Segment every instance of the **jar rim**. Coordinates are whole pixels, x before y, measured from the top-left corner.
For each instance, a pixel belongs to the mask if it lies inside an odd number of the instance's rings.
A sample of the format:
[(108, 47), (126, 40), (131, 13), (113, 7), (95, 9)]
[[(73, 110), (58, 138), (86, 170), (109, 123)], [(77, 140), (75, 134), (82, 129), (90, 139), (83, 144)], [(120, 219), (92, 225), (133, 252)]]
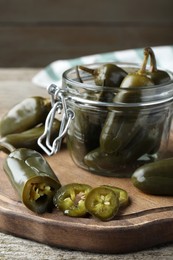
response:
[[(115, 87), (115, 88), (104, 86), (104, 87), (89, 83), (84, 82), (84, 83), (73, 79), (70, 75), (76, 71), (76, 66), (70, 68), (65, 71), (62, 76), (62, 88), (67, 90), (68, 95), (69, 99), (75, 102), (84, 103), (93, 106), (121, 107), (123, 106), (130, 107), (134, 107), (139, 106), (137, 107), (150, 106), (157, 105), (169, 102), (173, 100), (173, 74), (171, 71), (158, 67), (159, 70), (163, 70), (167, 72), (170, 77), (170, 79), (168, 82), (156, 85), (146, 86), (141, 86), (140, 89), (135, 87), (127, 88), (123, 88)], [(104, 91), (104, 90), (109, 91), (112, 93), (123, 91), (139, 91), (139, 90), (143, 92), (145, 98), (141, 102), (132, 102), (128, 103), (116, 102), (107, 102), (91, 100), (84, 98), (80, 95), (81, 90), (86, 90), (95, 92)], [(124, 62), (111, 62), (111, 64), (115, 64), (120, 67), (124, 69), (137, 70), (140, 68), (140, 64), (136, 63)], [(85, 64), (86, 68), (87, 67), (93, 68), (105, 64), (105, 63), (99, 63)], [(152, 95), (152, 92), (156, 90), (158, 95)], [(78, 94), (77, 89), (80, 90), (79, 93)]]

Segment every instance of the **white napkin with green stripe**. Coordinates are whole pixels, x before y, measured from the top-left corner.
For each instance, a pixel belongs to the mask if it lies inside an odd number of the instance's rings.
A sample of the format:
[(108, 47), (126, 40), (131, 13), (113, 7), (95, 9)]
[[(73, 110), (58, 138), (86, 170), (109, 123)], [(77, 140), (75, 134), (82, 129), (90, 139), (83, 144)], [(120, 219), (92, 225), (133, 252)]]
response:
[[(37, 85), (43, 87), (47, 87), (53, 83), (59, 86), (61, 85), (62, 73), (69, 68), (78, 65), (90, 64), (96, 62), (127, 62), (138, 63), (142, 62), (143, 58), (143, 48), (136, 49), (131, 49), (119, 51), (98, 54), (85, 56), (67, 60), (57, 60), (53, 62), (47, 66), (39, 72), (33, 77), (32, 82)], [(152, 47), (156, 57), (157, 62), (157, 66), (168, 70), (173, 71), (173, 45), (169, 46)]]

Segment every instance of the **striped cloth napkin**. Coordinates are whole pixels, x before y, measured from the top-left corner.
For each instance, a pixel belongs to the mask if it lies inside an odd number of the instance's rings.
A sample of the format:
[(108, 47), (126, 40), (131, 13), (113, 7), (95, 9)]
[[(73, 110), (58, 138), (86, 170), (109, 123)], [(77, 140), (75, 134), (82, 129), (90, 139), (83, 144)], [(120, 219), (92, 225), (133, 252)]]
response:
[[(97, 62), (129, 62), (138, 63), (142, 62), (143, 58), (143, 48), (139, 48), (137, 49), (131, 49), (120, 51), (111, 52), (92, 55), (85, 56), (67, 60), (57, 60), (53, 62), (47, 66), (35, 75), (32, 80), (33, 83), (41, 87), (47, 87), (51, 84), (55, 84), (59, 86), (61, 83), (62, 73), (69, 68), (78, 65), (89, 64)], [(157, 66), (168, 70), (173, 71), (173, 45), (169, 46), (152, 47), (156, 57), (157, 62)]]

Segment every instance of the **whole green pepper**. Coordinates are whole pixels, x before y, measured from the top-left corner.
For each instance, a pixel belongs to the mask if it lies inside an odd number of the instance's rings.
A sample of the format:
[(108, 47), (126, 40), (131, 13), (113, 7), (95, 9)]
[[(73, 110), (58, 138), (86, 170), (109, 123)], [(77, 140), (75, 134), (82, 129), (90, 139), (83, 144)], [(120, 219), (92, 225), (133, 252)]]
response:
[(111, 63), (108, 63), (104, 64), (95, 69), (87, 68), (89, 67), (80, 66), (78, 67), (82, 70), (93, 75), (95, 84), (99, 86), (103, 87), (98, 99), (100, 101), (107, 102), (111, 102), (114, 96), (114, 94), (111, 90), (110, 88), (114, 88), (119, 87), (123, 79), (126, 77), (127, 73), (127, 72), (123, 70), (123, 69), (116, 65)]
[(9, 179), (12, 185), (17, 192), (21, 200), (26, 207), (32, 211), (38, 213), (43, 213), (47, 211), (51, 211), (53, 207), (53, 197), (55, 193), (61, 186), (61, 185), (57, 177), (51, 168), (42, 155), (31, 149), (21, 148), (15, 150), (8, 155), (4, 162), (3, 168)]
[(132, 182), (137, 188), (145, 193), (154, 195), (158, 195), (173, 196), (173, 175), (172, 171), (173, 167), (173, 158), (167, 158), (169, 159), (164, 159), (154, 162), (146, 164), (140, 167), (135, 171), (131, 177)]
[[(101, 151), (100, 147), (99, 147), (95, 149), (86, 154), (84, 158), (84, 162), (85, 164), (91, 172), (99, 173), (99, 175), (105, 175), (114, 176), (116, 172), (116, 176), (122, 176), (122, 172), (121, 174), (122, 169), (125, 170), (124, 163), (125, 165), (125, 158), (122, 156), (120, 156), (115, 153), (107, 154), (102, 151)], [(129, 169), (126, 171), (129, 172)], [(120, 175), (119, 173), (120, 171)]]
[(154, 52), (153, 52), (152, 48), (148, 47), (147, 46), (144, 50), (145, 54), (150, 56), (150, 69), (147, 73), (147, 74), (156, 85), (165, 83), (166, 82), (170, 81), (170, 77), (168, 73), (166, 71), (160, 70), (157, 69), (157, 64)]
[[(73, 108), (75, 113), (75, 119), (73, 123), (68, 131), (67, 144), (72, 157), (75, 161), (83, 163), (84, 156), (90, 151), (98, 147), (101, 130), (105, 121), (107, 115), (107, 111), (101, 108), (101, 112), (99, 115), (97, 110), (96, 112), (89, 110), (87, 110), (81, 106), (77, 105)], [(94, 80), (96, 85), (108, 87), (118, 87), (122, 80), (127, 74), (124, 70), (113, 64), (104, 64), (94, 70), (83, 66), (77, 66), (76, 69), (77, 79), (81, 82), (83, 82), (79, 72), (79, 68), (80, 69), (89, 73), (90, 73), (94, 76)], [(110, 90), (108, 92), (102, 91), (98, 99), (99, 101), (103, 101), (102, 97), (104, 96), (104, 101), (108, 101), (105, 96), (105, 95), (109, 96)], [(88, 91), (86, 95), (87, 95), (87, 99), (91, 99), (95, 96), (92, 91)]]
[[(137, 132), (141, 130), (142, 125), (145, 124), (140, 116), (140, 109), (134, 109), (133, 114), (127, 110), (120, 111), (117, 109), (112, 108), (108, 115), (102, 130), (100, 137), (100, 146), (102, 151), (109, 154), (110, 153), (118, 152), (120, 148), (121, 149), (135, 136)], [(142, 93), (139, 88), (141, 87), (154, 85), (152, 81), (147, 77), (146, 70), (146, 66), (148, 59), (148, 54), (145, 53), (143, 63), (141, 68), (136, 72), (130, 73), (125, 77), (120, 86), (120, 91), (116, 95), (113, 100), (113, 102), (118, 103), (136, 103), (140, 102), (142, 97)], [(129, 117), (128, 115), (129, 112)]]
[[(6, 136), (1, 138), (0, 141), (0, 150), (5, 151), (3, 152), (9, 153), (9, 150), (5, 148), (4, 144), (8, 144), (13, 146), (15, 148), (27, 148), (32, 149), (37, 151), (41, 151), (41, 149), (37, 141), (39, 137), (43, 134), (45, 127), (44, 125), (40, 125), (36, 127), (35, 127), (20, 133), (16, 133), (7, 135)], [(60, 121), (56, 119), (54, 119), (54, 120), (51, 131), (51, 138), (52, 140), (56, 137), (58, 132), (59, 132), (60, 126)]]
[(78, 165), (78, 163), (83, 163), (84, 156), (90, 151), (98, 147), (99, 145), (99, 139), (102, 127), (104, 123), (107, 113), (107, 112), (102, 111), (99, 115), (98, 110), (92, 111), (87, 109), (87, 110), (82, 107), (75, 105), (73, 109), (74, 109), (75, 117), (68, 130), (67, 141), (68, 150), (69, 150), (72, 157)]
[(105, 63), (107, 64), (104, 64), (95, 69), (87, 68), (89, 67), (80, 66), (78, 67), (82, 70), (93, 75), (94, 77), (95, 84), (99, 86), (115, 87), (119, 87), (122, 81), (127, 74), (123, 69), (118, 66), (114, 64), (109, 63)]
[(49, 100), (45, 98), (39, 96), (35, 96), (37, 97), (30, 97), (23, 100), (23, 101), (16, 105), (11, 109), (1, 118), (0, 125), (0, 134), (1, 136), (5, 136), (9, 134), (19, 133), (29, 129), (39, 124), (44, 122), (51, 108), (51, 104)]
[[(98, 101), (98, 97), (97, 93), (92, 90), (94, 89), (87, 89), (87, 87), (83, 93), (82, 92), (82, 97), (89, 100), (93, 100)], [(86, 81), (81, 77), (79, 69), (79, 66), (76, 66), (75, 68), (77, 79), (75, 79), (81, 83), (83, 83)]]
[(139, 160), (138, 164), (146, 162), (148, 160), (153, 160), (152, 155), (157, 152), (160, 146), (161, 138), (163, 131), (163, 122), (161, 122), (161, 125), (157, 124), (148, 125), (139, 131), (131, 140), (125, 148), (119, 152), (119, 156), (123, 157), (126, 164), (132, 164), (136, 162)]
[(135, 137), (139, 131), (140, 131), (144, 121), (144, 117), (140, 117), (136, 120), (138, 116), (139, 111), (134, 111), (133, 116), (130, 112), (128, 117), (128, 111), (124, 111), (124, 112), (119, 114), (115, 111), (111, 111), (108, 115), (104, 125), (101, 132), (100, 139), (100, 147), (102, 151), (109, 154), (121, 151), (122, 150), (126, 147), (131, 140), (131, 139)]
[[(148, 160), (152, 160), (152, 154), (157, 151), (160, 144), (161, 137), (160, 136), (163, 131), (162, 126), (163, 128), (163, 122), (158, 123), (154, 125), (155, 122), (153, 122), (153, 125), (149, 125), (139, 131), (130, 141), (127, 145), (122, 148), (119, 152), (109, 153), (109, 154), (102, 151), (100, 147), (96, 149), (89, 152), (84, 158), (84, 162), (88, 167), (90, 171), (95, 171), (103, 175), (108, 174), (114, 177), (114, 175), (123, 177), (122, 170), (123, 170), (125, 176), (131, 176), (131, 175), (135, 168), (142, 164)], [(148, 154), (148, 156), (138, 161), (143, 155)]]

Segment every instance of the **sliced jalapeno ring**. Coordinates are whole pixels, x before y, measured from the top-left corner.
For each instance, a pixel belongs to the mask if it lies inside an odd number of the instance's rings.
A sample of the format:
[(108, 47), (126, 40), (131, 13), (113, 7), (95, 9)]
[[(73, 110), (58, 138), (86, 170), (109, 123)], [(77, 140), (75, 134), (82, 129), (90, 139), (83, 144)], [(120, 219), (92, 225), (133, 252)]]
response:
[(61, 187), (56, 193), (53, 199), (54, 205), (66, 215), (68, 216), (75, 217), (81, 217), (86, 215), (87, 213), (87, 211), (85, 207), (85, 200), (88, 194), (91, 190), (92, 188), (90, 185), (77, 183), (71, 183)]
[(88, 212), (93, 216), (103, 221), (107, 221), (113, 219), (117, 213), (119, 208), (119, 195), (109, 188), (101, 186), (91, 190), (87, 196), (85, 202), (85, 206)]
[(116, 193), (119, 195), (119, 201), (120, 207), (127, 206), (129, 202), (129, 197), (127, 191), (121, 188), (109, 185), (104, 185), (101, 187), (105, 187), (111, 189)]

